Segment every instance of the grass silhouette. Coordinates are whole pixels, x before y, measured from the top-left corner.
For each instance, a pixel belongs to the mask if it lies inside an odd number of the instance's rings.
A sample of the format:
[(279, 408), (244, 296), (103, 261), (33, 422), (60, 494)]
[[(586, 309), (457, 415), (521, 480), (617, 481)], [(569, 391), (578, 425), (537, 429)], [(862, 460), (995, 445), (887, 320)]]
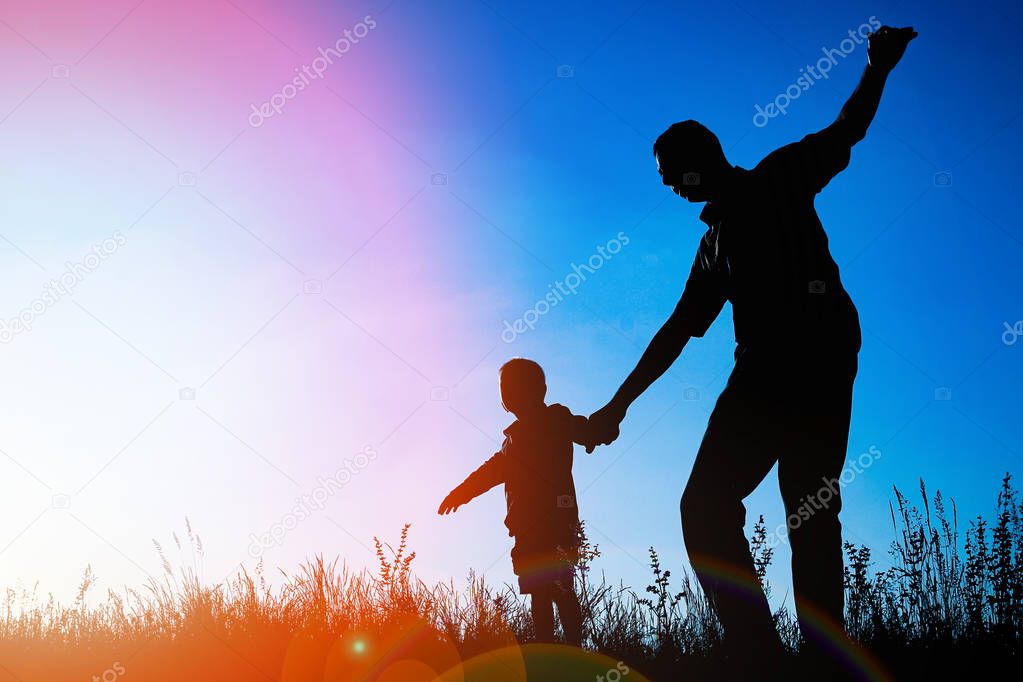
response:
[[(509, 586), (493, 586), (472, 572), (462, 588), (452, 582), (429, 585), (414, 577), (407, 525), (395, 548), (376, 540), (377, 571), (350, 571), (342, 562), (313, 558), (276, 588), (268, 587), (262, 563), (215, 585), (202, 585), (195, 565), (172, 569), (160, 544), (156, 545), (166, 575), (141, 590), (111, 591), (99, 605), (86, 605), (96, 577), (87, 568), (74, 603), (63, 606), (34, 592), (7, 590), (0, 626), (0, 682), (50, 682), (58, 680), (217, 680), (221, 681), (426, 680), (465, 661), (532, 639), (528, 604)], [(954, 506), (939, 492), (930, 497), (921, 481), (917, 505), (896, 489), (890, 511), (896, 538), (889, 549), (891, 567), (875, 571), (870, 548), (846, 544), (847, 630), (863, 649), (851, 661), (865, 678), (912, 679), (993, 673), (1018, 664), (1023, 623), (1023, 507), (1008, 475), (1004, 476), (991, 519), (976, 517), (961, 531)], [(720, 663), (720, 629), (693, 578), (684, 570), (676, 580), (650, 548), (651, 584), (641, 593), (593, 576), (593, 563), (601, 553), (584, 535), (576, 579), (586, 623), (586, 648), (603, 653), (622, 670), (641, 672), (649, 679), (715, 679)], [(751, 547), (762, 584), (773, 557), (762, 517), (754, 528)], [(776, 622), (795, 661), (799, 632), (788, 609), (777, 612)], [(205, 549), (188, 524), (184, 543), (174, 536), (179, 549), (188, 548), (198, 562)], [(507, 667), (477, 677), (491, 681), (524, 679), (521, 672)]]

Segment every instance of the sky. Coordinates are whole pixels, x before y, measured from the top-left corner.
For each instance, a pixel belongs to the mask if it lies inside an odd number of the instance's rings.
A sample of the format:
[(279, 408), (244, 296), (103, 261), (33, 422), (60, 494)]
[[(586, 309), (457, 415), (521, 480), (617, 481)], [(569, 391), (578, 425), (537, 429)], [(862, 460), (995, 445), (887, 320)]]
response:
[[(893, 533), (888, 506), (895, 486), (914, 497), (921, 481), (955, 499), (960, 524), (993, 508), (1001, 475), (1020, 472), (1023, 328), (1021, 209), (1012, 190), (1021, 176), (1021, 87), (1016, 43), (1023, 11), (1014, 3), (990, 3), (982, 13), (956, 3), (751, 3), (624, 2), (140, 0), (13, 2), (0, 1), (0, 273), (0, 482), (0, 585), (72, 599), (87, 565), (112, 590), (163, 576), (155, 539), (172, 565), (194, 566), (210, 583), (261, 561), (273, 577), (318, 554), (374, 568), (373, 537), (393, 543), (407, 522), (418, 575), (429, 582), (464, 578), (472, 569), (498, 584), (512, 580), (501, 493), (495, 490), (446, 518), (434, 513), (445, 493), (497, 449), (509, 421), (497, 395), (497, 368), (511, 356), (533, 357), (546, 368), (550, 398), (586, 415), (606, 403), (677, 301), (702, 230), (698, 210), (661, 187), (650, 148), (657, 135), (675, 120), (699, 119), (717, 133), (731, 162), (744, 167), (834, 120), (866, 64), (866, 47), (849, 37), (873, 22), (914, 26), (921, 34), (891, 77), (873, 127), (816, 202), (844, 281), (859, 309), (863, 335), (848, 460), (866, 462), (843, 489), (845, 540), (873, 547), (880, 568)], [(728, 307), (714, 325), (630, 411), (619, 441), (588, 456), (577, 450), (574, 470), (582, 515), (602, 553), (594, 569), (639, 590), (648, 583), (647, 549), (655, 546), (669, 569), (686, 567), (677, 506), (712, 406), (732, 367), (733, 331)], [(750, 525), (762, 513), (771, 532), (785, 521), (774, 470), (746, 502)], [(776, 603), (788, 603), (787, 546), (780, 541), (771, 575)], [(573, 289), (553, 306), (540, 303), (559, 281)], [(790, 89), (824, 58), (827, 74)], [(188, 526), (203, 539), (200, 554), (183, 542)]]

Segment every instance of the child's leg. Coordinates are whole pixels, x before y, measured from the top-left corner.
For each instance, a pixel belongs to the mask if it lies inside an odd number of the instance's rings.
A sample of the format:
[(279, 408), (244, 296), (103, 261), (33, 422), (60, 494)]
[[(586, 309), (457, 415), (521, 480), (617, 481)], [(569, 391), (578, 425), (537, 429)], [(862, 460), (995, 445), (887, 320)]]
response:
[(536, 641), (542, 643), (554, 643), (554, 601), (549, 591), (538, 591), (531, 593), (531, 609)]
[(566, 644), (578, 647), (582, 645), (582, 617), (580, 603), (574, 589), (569, 588), (562, 590), (556, 590), (554, 599), (558, 609), (558, 613), (564, 632)]

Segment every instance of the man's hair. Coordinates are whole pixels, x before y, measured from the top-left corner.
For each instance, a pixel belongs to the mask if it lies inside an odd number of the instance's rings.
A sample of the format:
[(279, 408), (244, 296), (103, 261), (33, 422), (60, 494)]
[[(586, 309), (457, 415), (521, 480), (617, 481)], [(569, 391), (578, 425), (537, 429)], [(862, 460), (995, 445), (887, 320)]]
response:
[(681, 159), (701, 161), (723, 158), (724, 154), (719, 140), (716, 135), (703, 125), (695, 120), (688, 120), (675, 123), (659, 136), (653, 146), (653, 153), (663, 162), (667, 159)]
[(503, 392), (516, 403), (520, 404), (534, 400), (542, 401), (546, 394), (546, 381), (544, 372), (540, 365), (534, 361), (524, 358), (513, 358), (502, 365), (499, 371), (499, 376)]

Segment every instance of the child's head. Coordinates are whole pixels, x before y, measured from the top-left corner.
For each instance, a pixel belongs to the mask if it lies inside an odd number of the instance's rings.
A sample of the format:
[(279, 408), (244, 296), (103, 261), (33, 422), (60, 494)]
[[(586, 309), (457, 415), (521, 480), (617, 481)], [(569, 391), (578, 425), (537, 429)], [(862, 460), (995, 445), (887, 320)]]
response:
[(543, 406), (547, 388), (544, 372), (537, 362), (523, 358), (515, 358), (505, 363), (500, 369), (499, 378), (502, 403), (506, 410), (517, 416)]

